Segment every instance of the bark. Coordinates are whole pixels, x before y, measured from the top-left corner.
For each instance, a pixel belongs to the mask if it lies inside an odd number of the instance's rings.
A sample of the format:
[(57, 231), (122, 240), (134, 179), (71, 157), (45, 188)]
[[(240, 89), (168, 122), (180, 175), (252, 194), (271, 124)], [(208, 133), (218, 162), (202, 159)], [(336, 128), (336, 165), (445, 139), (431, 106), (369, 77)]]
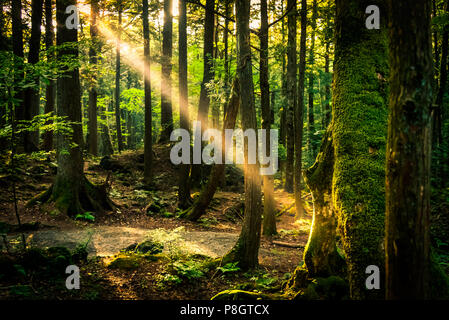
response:
[[(269, 74), (268, 59), (269, 33), (267, 0), (261, 0), (260, 5), (261, 3), (260, 13), (261, 17), (260, 40), (260, 82), (261, 98), (262, 120), (262, 127), (266, 132), (266, 138), (265, 143), (267, 147), (267, 150), (271, 150), (270, 139), (270, 132), (272, 120), (272, 115), (270, 103), (270, 97)], [(263, 234), (269, 236), (273, 235), (277, 233), (276, 228), (275, 203), (274, 194), (274, 179), (273, 175), (263, 175), (263, 188), (264, 200), (263, 205), (264, 209), (263, 214)]]
[[(12, 31), (12, 42), (13, 54), (15, 55), (14, 60), (15, 69), (17, 70), (16, 76), (14, 80), (16, 88), (14, 98), (19, 101), (15, 105), (15, 115), (16, 121), (24, 120), (25, 113), (24, 110), (24, 93), (19, 84), (23, 80), (24, 76), (23, 67), (24, 60), (23, 37), (22, 14), (22, 5), (21, 1), (12, 1), (11, 9)], [(23, 140), (23, 136), (19, 138)]]
[(121, 35), (122, 13), (122, 5), (118, 3), (118, 19), (117, 32), (116, 53), (115, 88), (115, 108), (116, 128), (118, 149), (119, 153), (123, 150), (124, 146), (123, 145), (121, 122), (120, 97), (120, 92), (121, 58), (120, 46), (121, 39)]
[(297, 106), (297, 81), (296, 77), (297, 73), (296, 42), (296, 17), (297, 13), (296, 6), (296, 0), (287, 0), (287, 8), (292, 8), (288, 14), (288, 31), (287, 54), (287, 93), (286, 122), (287, 157), (286, 168), (286, 172), (285, 191), (292, 193), (294, 190), (294, 166), (295, 138), (294, 134), (287, 134), (287, 132), (294, 133), (294, 113)]
[[(186, 0), (179, 0), (178, 4), (179, 12), (179, 96), (180, 128), (190, 131), (190, 121), (188, 99), (188, 76), (187, 45), (187, 15)], [(190, 165), (186, 164), (181, 164), (179, 170), (178, 206), (183, 209), (188, 207), (191, 203), (189, 176), (190, 172)]]
[(169, 141), (171, 133), (173, 129), (172, 100), (172, 86), (171, 79), (172, 63), (173, 29), (172, 0), (164, 0), (164, 20), (163, 33), (162, 56), (161, 86), (161, 125), (162, 129), (160, 138), (160, 142), (164, 143)]
[[(113, 154), (114, 152), (113, 148), (109, 131), (108, 120), (108, 118), (106, 114), (106, 106), (103, 106), (100, 111), (101, 122), (100, 125), (100, 137), (99, 154), (103, 156), (108, 156)], [(110, 102), (111, 106), (112, 104), (112, 99)], [(111, 98), (113, 94), (111, 92)]]
[[(49, 51), (54, 44), (55, 39), (53, 21), (53, 9), (52, 0), (45, 0), (45, 42), (47, 53), (47, 61), (51, 62), (54, 58), (54, 54)], [(49, 83), (46, 88), (46, 100), (44, 109), (44, 113), (47, 114), (55, 111), (56, 87), (56, 80), (49, 80)], [(53, 131), (47, 131), (43, 133), (43, 150), (48, 151), (53, 150)], [(51, 125), (51, 122), (46, 123)]]
[(152, 148), (152, 121), (151, 78), (151, 72), (150, 68), (151, 64), (150, 57), (150, 45), (148, 9), (148, 0), (143, 0), (143, 13), (142, 17), (143, 25), (144, 49), (144, 92), (145, 96), (144, 100), (145, 116), (145, 122), (144, 129), (145, 127), (144, 142), (144, 181), (146, 184), (150, 184), (152, 180), (153, 153)]
[[(77, 67), (72, 70), (64, 70), (63, 75), (57, 81), (57, 100), (58, 104), (57, 115), (66, 118), (70, 121), (73, 132), (70, 136), (61, 132), (57, 133), (57, 159), (58, 165), (57, 174), (53, 185), (45, 192), (30, 201), (28, 205), (34, 204), (38, 201), (43, 202), (50, 200), (55, 202), (56, 207), (63, 213), (72, 216), (89, 211), (101, 212), (105, 209), (113, 209), (113, 204), (107, 196), (106, 186), (97, 186), (90, 183), (84, 175), (83, 171), (82, 140), (81, 109), (79, 71)], [(56, 40), (58, 46), (68, 43), (74, 43), (78, 42), (77, 29), (66, 29), (65, 22), (68, 16), (65, 11), (68, 5), (76, 5), (76, 0), (56, 0), (57, 33)], [(58, 59), (69, 58), (78, 59), (78, 48), (69, 47), (58, 52)]]
[(314, 57), (315, 43), (315, 36), (317, 13), (317, 1), (313, 0), (312, 14), (311, 25), (312, 30), (311, 33), (311, 44), (309, 54), (309, 59), (310, 69), (308, 83), (308, 147), (309, 155), (310, 159), (315, 159), (316, 155), (315, 129), (314, 104), (314, 72), (313, 74), (315, 55)]
[(305, 78), (306, 56), (306, 41), (307, 33), (306, 35), (307, 25), (307, 4), (306, 0), (302, 0), (301, 13), (301, 27), (300, 50), (299, 75), (298, 92), (298, 99), (294, 117), (295, 119), (295, 128), (294, 132), (295, 138), (295, 155), (294, 178), (295, 204), (297, 217), (303, 216), (303, 206), (301, 194), (302, 151), (303, 131), (304, 103), (304, 88)]
[(340, 273), (344, 265), (344, 261), (337, 251), (336, 240), (336, 235), (337, 221), (332, 203), (332, 181), (334, 161), (334, 152), (332, 140), (332, 127), (330, 126), (325, 132), (316, 161), (313, 166), (308, 169), (304, 172), (305, 181), (312, 193), (313, 203), (313, 221), (307, 245), (304, 251), (304, 261), (309, 277), (326, 277)]
[[(431, 136), (431, 117), (433, 70), (430, 24), (431, 2), (427, 1), (416, 2), (409, 0), (399, 2), (388, 0), (391, 27), (389, 35), (390, 91), (389, 105), (391, 112), (389, 116), (386, 191), (386, 299), (426, 299), (430, 297), (430, 243), (429, 234), (430, 188)], [(413, 19), (402, 15), (405, 9)]]
[[(221, 181), (225, 168), (225, 157), (224, 152), (222, 154), (222, 163), (213, 165), (207, 185), (205, 186), (197, 200), (194, 203), (192, 207), (182, 213), (181, 216), (193, 221), (198, 220), (205, 212), (213, 198), (214, 195)], [(238, 78), (236, 78), (233, 84), (231, 96), (226, 109), (228, 110), (223, 126), (222, 135), (222, 151), (225, 150), (225, 129), (234, 129), (240, 102), (240, 91)]]
[(381, 20), (381, 30), (370, 30), (365, 27), (366, 16), (365, 12), (367, 5), (377, 5), (381, 12), (387, 12), (383, 1), (336, 0), (335, 35), (336, 39), (335, 46), (333, 111), (334, 128), (332, 136), (334, 148), (335, 160), (332, 187), (332, 198), (338, 221), (347, 263), (351, 299), (376, 299), (384, 297), (382, 290), (367, 290), (365, 283), (367, 265), (378, 265), (382, 274), (384, 267), (384, 254), (382, 246), (384, 236), (385, 190), (385, 141), (387, 125), (387, 93), (388, 87), (384, 79), (388, 78), (388, 69), (385, 19)]
[[(246, 142), (244, 149), (245, 159), (244, 171), (245, 175), (245, 207), (243, 225), (237, 242), (228, 254), (223, 258), (223, 262), (231, 261), (238, 262), (239, 267), (243, 269), (249, 269), (257, 267), (258, 263), (258, 252), (260, 244), (261, 222), (261, 193), (259, 164), (248, 164), (248, 146)], [(249, 21), (250, 17), (250, 0), (236, 0), (236, 17), (238, 44), (239, 48), (238, 53), (238, 71), (241, 97), (240, 102), (241, 119), (243, 130), (251, 129), (255, 130), (257, 126), (254, 96), (254, 87), (252, 75), (251, 54)]]
[[(89, 91), (88, 112), (88, 145), (89, 149), (88, 151), (91, 155), (98, 156), (98, 137), (97, 114), (97, 78), (95, 70), (91, 76), (92, 83)], [(97, 18), (99, 11), (98, 0), (92, 0), (91, 3), (91, 12), (90, 31), (91, 39), (92, 43), (89, 49), (89, 63), (95, 68), (97, 63), (98, 43), (98, 35)]]

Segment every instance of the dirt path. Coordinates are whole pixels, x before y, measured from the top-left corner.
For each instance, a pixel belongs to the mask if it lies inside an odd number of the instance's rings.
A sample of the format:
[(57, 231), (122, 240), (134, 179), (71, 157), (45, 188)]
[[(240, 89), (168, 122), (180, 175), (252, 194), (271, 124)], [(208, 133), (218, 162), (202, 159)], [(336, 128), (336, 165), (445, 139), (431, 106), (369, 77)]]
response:
[(110, 256), (115, 254), (132, 244), (141, 242), (148, 239), (162, 243), (166, 252), (177, 250), (192, 254), (200, 254), (212, 257), (217, 257), (222, 255), (228, 251), (236, 241), (238, 234), (208, 231), (187, 231), (182, 227), (170, 230), (160, 228), (156, 229), (149, 229), (126, 227), (99, 226), (85, 229), (59, 230), (57, 229), (42, 230), (26, 233), (26, 236), (31, 246), (41, 247), (60, 246), (64, 246), (70, 249), (74, 248), (79, 244), (89, 241), (88, 248), (89, 256)]

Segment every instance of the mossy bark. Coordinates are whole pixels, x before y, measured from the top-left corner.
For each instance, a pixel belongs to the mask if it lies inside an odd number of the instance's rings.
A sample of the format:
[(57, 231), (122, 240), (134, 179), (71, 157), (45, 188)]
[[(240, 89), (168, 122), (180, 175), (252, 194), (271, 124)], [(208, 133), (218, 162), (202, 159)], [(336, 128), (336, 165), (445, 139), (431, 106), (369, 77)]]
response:
[(347, 262), (351, 299), (383, 298), (383, 290), (367, 290), (365, 286), (366, 274), (366, 266), (378, 265), (383, 275), (384, 265), (384, 251), (383, 247), (385, 207), (385, 153), (387, 118), (387, 103), (388, 87), (385, 80), (388, 76), (387, 49), (385, 18), (382, 17), (380, 30), (368, 30), (365, 26), (365, 8), (370, 5), (377, 5), (382, 13), (386, 11), (384, 1), (336, 0), (336, 34), (333, 93), (333, 111), (334, 126), (332, 133), (335, 160), (332, 185), (333, 206), (337, 216)]
[(312, 167), (304, 171), (304, 175), (305, 181), (312, 193), (313, 203), (313, 221), (308, 241), (304, 253), (304, 260), (309, 276), (314, 277), (323, 277), (332, 275), (340, 272), (344, 263), (343, 259), (337, 251), (336, 240), (336, 236), (337, 220), (332, 205), (331, 192), (334, 161), (334, 150), (332, 142), (332, 124), (324, 134), (319, 152), (316, 161)]

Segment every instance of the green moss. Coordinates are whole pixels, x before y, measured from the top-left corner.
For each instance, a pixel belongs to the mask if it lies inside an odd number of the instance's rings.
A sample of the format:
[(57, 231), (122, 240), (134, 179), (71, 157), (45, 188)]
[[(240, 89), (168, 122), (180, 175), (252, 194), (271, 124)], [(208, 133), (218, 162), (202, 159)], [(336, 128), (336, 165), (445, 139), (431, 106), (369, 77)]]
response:
[(125, 270), (128, 271), (137, 269), (140, 265), (141, 259), (142, 258), (136, 255), (123, 255), (121, 254), (116, 257), (108, 264), (108, 268), (113, 269)]
[(240, 290), (225, 290), (212, 297), (211, 300), (261, 300), (268, 299), (268, 296), (260, 293)]
[[(335, 161), (332, 188), (333, 205), (336, 211), (348, 267), (352, 298), (361, 299), (373, 295), (373, 292), (369, 292), (364, 288), (365, 268), (374, 263), (382, 269), (384, 264), (383, 252), (382, 248), (384, 231), (385, 193), (385, 150), (387, 131), (387, 107), (388, 87), (385, 80), (388, 76), (387, 45), (384, 31), (370, 32), (357, 28), (352, 30), (345, 24), (341, 31), (345, 41), (341, 39), (337, 42), (334, 68), (333, 115), (334, 125), (333, 134)], [(357, 5), (354, 0), (342, 5), (351, 12), (340, 12), (346, 16), (340, 23), (358, 22), (362, 23), (362, 17), (358, 16), (355, 9)]]

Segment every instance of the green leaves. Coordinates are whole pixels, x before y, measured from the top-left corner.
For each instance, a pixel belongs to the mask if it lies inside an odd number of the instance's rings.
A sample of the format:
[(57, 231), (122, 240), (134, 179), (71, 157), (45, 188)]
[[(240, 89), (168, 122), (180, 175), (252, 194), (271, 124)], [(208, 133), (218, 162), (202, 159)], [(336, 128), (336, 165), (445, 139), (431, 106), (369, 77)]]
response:
[(93, 222), (95, 221), (95, 217), (91, 214), (93, 214), (93, 212), (84, 212), (83, 214), (79, 214), (75, 216), (75, 220), (84, 220), (89, 222)]
[(234, 262), (232, 263), (228, 263), (221, 267), (219, 267), (216, 269), (224, 273), (230, 273), (240, 271), (240, 267), (236, 266), (238, 265), (238, 262)]

